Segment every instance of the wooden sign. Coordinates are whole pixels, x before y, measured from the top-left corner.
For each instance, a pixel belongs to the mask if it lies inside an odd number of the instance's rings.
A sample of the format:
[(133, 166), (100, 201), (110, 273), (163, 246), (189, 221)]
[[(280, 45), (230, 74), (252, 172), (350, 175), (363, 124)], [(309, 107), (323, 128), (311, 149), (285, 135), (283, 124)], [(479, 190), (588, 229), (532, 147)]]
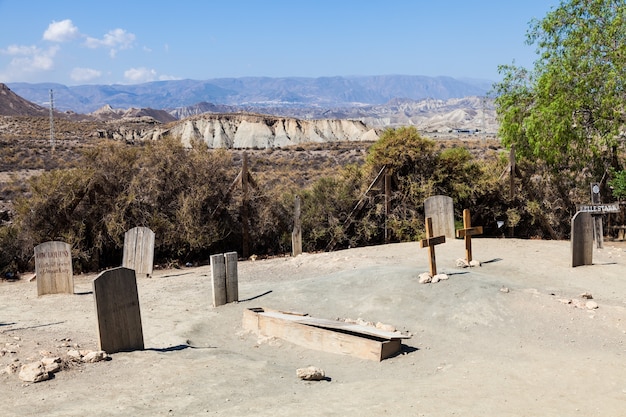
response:
[(440, 195), (427, 198), (424, 202), (424, 206), (425, 218), (432, 217), (433, 225), (433, 232), (435, 236), (443, 235), (447, 238), (454, 239), (455, 235), (454, 214), (453, 200), (451, 197)]
[(122, 266), (134, 270), (137, 276), (143, 277), (152, 275), (153, 269), (154, 248), (155, 242), (155, 235), (153, 231), (146, 227), (136, 227), (125, 232), (123, 259)]
[(96, 277), (92, 282), (98, 326), (98, 339), (99, 349), (109, 353), (124, 351), (143, 350), (144, 344), (135, 270), (121, 267), (103, 272)]
[(464, 209), (463, 214), (463, 219), (464, 229), (457, 229), (457, 237), (464, 238), (465, 242), (466, 254), (466, 258), (467, 262), (472, 262), (472, 255), (471, 236), (475, 235), (479, 235), (483, 233), (483, 229), (482, 226), (472, 227), (471, 224), (471, 217), (469, 209)]
[(363, 359), (380, 361), (401, 352), (401, 340), (411, 337), (399, 333), (382, 331), (373, 327), (348, 323), (341, 321), (316, 318), (300, 313), (296, 313), (273, 311), (262, 308), (253, 308), (244, 310), (242, 323), (244, 330), (248, 330), (267, 337), (276, 337), (306, 348), (339, 354), (348, 355)]
[(39, 296), (49, 294), (65, 293), (74, 294), (73, 271), (71, 253), (71, 248), (69, 244), (59, 241), (50, 241), (40, 244), (34, 248), (35, 268), (35, 272), (37, 279), (37, 292)]
[(426, 219), (426, 239), (421, 240), (420, 243), (421, 248), (428, 247), (429, 251), (429, 261), (430, 275), (433, 276), (437, 275), (436, 259), (435, 254), (435, 247), (436, 245), (445, 243), (445, 236), (433, 236), (433, 231), (432, 220), (430, 217)]
[(571, 239), (572, 261), (572, 267), (575, 267), (583, 265), (591, 265), (593, 262), (593, 235), (594, 223), (591, 214), (587, 212), (577, 212), (573, 217), (571, 221)]
[(600, 204), (582, 205), (577, 208), (578, 212), (587, 212), (593, 214), (619, 213), (620, 211), (619, 203), (615, 203), (611, 204)]

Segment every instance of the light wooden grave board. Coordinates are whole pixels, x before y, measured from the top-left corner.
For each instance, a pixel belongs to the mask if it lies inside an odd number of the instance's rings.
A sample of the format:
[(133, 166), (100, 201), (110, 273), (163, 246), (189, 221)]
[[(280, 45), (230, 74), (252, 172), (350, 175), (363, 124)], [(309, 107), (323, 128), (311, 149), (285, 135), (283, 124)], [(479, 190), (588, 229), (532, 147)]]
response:
[(454, 239), (455, 235), (454, 212), (453, 199), (450, 197), (442, 195), (428, 197), (424, 202), (424, 208), (425, 218), (431, 217), (433, 220), (433, 235), (436, 236), (443, 235), (447, 238)]
[(429, 216), (426, 220), (426, 238), (420, 241), (420, 248), (428, 247), (429, 251), (429, 271), (431, 276), (437, 275), (437, 271), (435, 251), (435, 246), (441, 244), (445, 243), (446, 236), (433, 236), (433, 227), (432, 220)]
[(244, 329), (266, 337), (276, 337), (306, 348), (337, 354), (348, 355), (367, 360), (381, 361), (400, 352), (402, 348), (401, 340), (411, 338), (409, 336), (394, 332), (386, 332), (372, 327), (353, 324), (335, 320), (316, 318), (300, 313), (294, 313), (275, 311), (263, 308), (252, 308), (244, 310), (242, 323)]
[(155, 242), (155, 235), (153, 231), (146, 227), (136, 227), (125, 232), (123, 258), (122, 267), (133, 269), (137, 276), (151, 276), (153, 271), (154, 248)]
[(593, 255), (594, 221), (591, 214), (587, 212), (577, 212), (573, 217), (571, 221), (571, 240), (572, 262), (572, 267), (575, 267), (585, 265), (591, 265), (593, 262)]
[(35, 267), (35, 275), (37, 278), (37, 292), (39, 296), (49, 294), (54, 294), (63, 293), (74, 294), (73, 271), (71, 253), (71, 246), (65, 242), (57, 241), (48, 241), (34, 247)]
[(120, 267), (102, 272), (92, 282), (96, 313), (98, 324), (98, 339), (99, 349), (109, 353), (114, 353), (123, 351), (144, 350), (144, 342), (135, 270)]
[(237, 266), (238, 256), (237, 252), (229, 252), (225, 254), (218, 254), (210, 256), (211, 272), (211, 279), (213, 298), (213, 306), (216, 307), (233, 302), (238, 301), (238, 271)]
[(483, 233), (483, 229), (482, 226), (478, 226), (474, 227), (471, 226), (471, 217), (469, 209), (464, 209), (463, 214), (463, 229), (457, 229), (457, 237), (464, 238), (465, 242), (466, 252), (466, 258), (467, 262), (472, 262), (472, 251), (471, 236), (475, 235), (479, 235)]

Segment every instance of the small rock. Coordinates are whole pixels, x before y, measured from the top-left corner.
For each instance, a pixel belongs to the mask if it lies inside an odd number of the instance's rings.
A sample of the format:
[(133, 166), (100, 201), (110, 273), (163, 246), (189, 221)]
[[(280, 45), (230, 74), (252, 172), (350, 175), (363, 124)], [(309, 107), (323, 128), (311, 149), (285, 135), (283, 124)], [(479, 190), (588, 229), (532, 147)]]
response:
[(374, 327), (374, 324), (371, 322), (365, 320), (361, 318), (357, 318), (356, 323), (358, 325), (365, 326)]
[(78, 350), (72, 349), (67, 352), (67, 356), (73, 359), (81, 360), (82, 356), (80, 352)]
[(431, 283), (437, 283), (441, 280), (440, 279), (438, 275), (436, 275), (431, 278)]
[(481, 262), (477, 260), (473, 260), (469, 262), (469, 266), (472, 267), (479, 267), (481, 266)]
[(441, 273), (443, 274), (438, 274), (433, 277), (433, 278), (437, 277), (436, 278), (441, 281), (442, 280), (448, 280), (449, 278), (447, 274)]
[(375, 327), (380, 330), (388, 332), (395, 332), (396, 330), (395, 326), (387, 324), (384, 324), (380, 322), (377, 322)]
[(507, 293), (511, 292), (510, 291), (508, 287), (504, 287), (504, 286), (500, 288), (500, 292)]
[(455, 263), (457, 267), (464, 268), (469, 267), (470, 265), (467, 261), (466, 259), (460, 258), (458, 259), (457, 259)]
[(321, 380), (325, 378), (325, 373), (322, 369), (311, 366), (305, 368), (301, 368), (297, 369), (296, 373), (297, 377), (303, 380), (313, 380), (317, 381)]
[(50, 373), (54, 373), (59, 371), (60, 369), (61, 371), (61, 359), (58, 357), (46, 357), (41, 360), (46, 372)]
[(593, 297), (591, 293), (587, 292), (580, 294), (580, 296), (581, 298), (589, 300), (593, 299)]
[(22, 381), (35, 383), (47, 380), (51, 377), (49, 373), (45, 370), (44, 365), (40, 362), (34, 362), (22, 366), (18, 376)]
[(599, 307), (597, 303), (594, 301), (588, 301), (585, 303), (585, 307), (590, 310), (597, 309)]
[(105, 351), (92, 351), (83, 356), (82, 360), (83, 362), (92, 363), (107, 360), (109, 357)]
[(3, 372), (7, 374), (13, 374), (17, 372), (19, 368), (18, 367), (15, 363), (10, 363), (12, 364), (7, 365), (4, 370)]
[(572, 302), (572, 300), (570, 299), (558, 299), (559, 302), (563, 304), (571, 304)]
[(419, 275), (419, 283), (422, 284), (430, 283), (432, 279), (432, 276), (427, 272), (425, 272)]

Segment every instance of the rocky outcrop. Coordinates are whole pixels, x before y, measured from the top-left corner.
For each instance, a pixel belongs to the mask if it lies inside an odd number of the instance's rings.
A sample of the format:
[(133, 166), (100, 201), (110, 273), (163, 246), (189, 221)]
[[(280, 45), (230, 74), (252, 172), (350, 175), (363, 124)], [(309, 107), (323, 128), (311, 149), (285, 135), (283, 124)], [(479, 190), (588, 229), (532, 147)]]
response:
[(378, 132), (359, 121), (347, 120), (307, 120), (251, 114), (204, 114), (168, 125), (152, 135), (153, 140), (168, 135), (179, 138), (185, 146), (190, 146), (193, 141), (201, 141), (205, 143), (211, 148), (268, 148), (281, 147), (311, 142), (338, 142), (361, 141), (375, 141), (378, 137)]

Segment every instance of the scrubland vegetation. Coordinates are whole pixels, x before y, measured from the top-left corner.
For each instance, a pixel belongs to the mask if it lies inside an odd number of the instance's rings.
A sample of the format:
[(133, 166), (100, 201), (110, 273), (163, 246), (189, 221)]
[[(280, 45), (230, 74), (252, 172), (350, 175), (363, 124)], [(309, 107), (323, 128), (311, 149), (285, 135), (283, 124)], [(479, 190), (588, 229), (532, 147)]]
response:
[[(514, 183), (514, 194), (509, 187), (509, 153), (496, 142), (477, 139), (436, 141), (422, 137), (413, 127), (386, 131), (376, 143), (309, 144), (287, 149), (246, 150), (251, 180), (248, 195), (244, 196), (241, 185), (235, 181), (242, 167), (243, 150), (213, 150), (200, 143), (185, 149), (175, 137), (136, 146), (107, 140), (82, 146), (57, 145), (55, 153), (44, 152), (41, 143), (33, 142), (30, 151), (21, 143), (22, 152), (42, 156), (42, 170), (28, 179), (4, 182), (2, 193), (13, 198), (12, 218), (0, 228), (0, 268), (5, 271), (33, 269), (32, 256), (34, 245), (50, 240), (61, 240), (71, 244), (76, 273), (120, 265), (124, 232), (134, 226), (148, 226), (156, 233), (155, 262), (172, 266), (207, 261), (211, 254), (234, 250), (242, 254), (244, 228), (249, 232), (249, 253), (259, 256), (290, 254), (294, 199), (297, 194), (302, 200), (303, 249), (308, 252), (341, 248), (384, 243), (385, 223), (391, 242), (418, 240), (424, 236), (423, 200), (429, 196), (443, 194), (453, 197), (457, 220), (465, 207), (471, 210), (473, 224), (484, 226), (486, 235), (531, 238), (567, 238), (576, 205), (588, 202), (589, 174), (563, 171), (556, 173), (532, 161), (521, 160), (516, 163), (522, 175)], [(371, 183), (384, 165), (392, 175), (389, 213), (385, 215), (384, 187)], [(18, 168), (33, 169), (32, 158), (20, 158)]]

